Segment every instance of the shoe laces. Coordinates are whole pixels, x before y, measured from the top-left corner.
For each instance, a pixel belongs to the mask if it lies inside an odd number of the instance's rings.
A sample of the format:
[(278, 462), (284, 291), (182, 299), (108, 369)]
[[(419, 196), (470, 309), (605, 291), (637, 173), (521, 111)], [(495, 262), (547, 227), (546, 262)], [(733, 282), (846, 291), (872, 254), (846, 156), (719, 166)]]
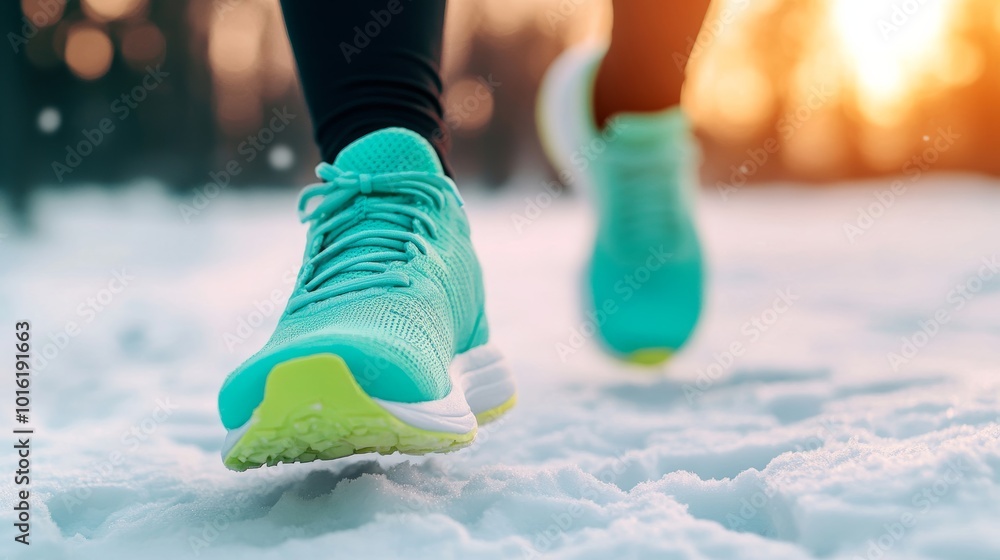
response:
[[(305, 187), (299, 199), (299, 217), (302, 222), (311, 224), (308, 245), (296, 295), (289, 300), (289, 313), (310, 304), (348, 293), (377, 287), (400, 288), (410, 286), (410, 277), (393, 263), (406, 263), (419, 254), (425, 255), (429, 252), (428, 239), (436, 239), (438, 235), (435, 219), (425, 210), (439, 210), (444, 207), (447, 193), (451, 193), (462, 206), (462, 200), (453, 181), (447, 177), (427, 172), (396, 172), (371, 174), (346, 171), (328, 163), (320, 163), (315, 172), (323, 182)], [(379, 224), (375, 227), (357, 228), (362, 223)]]
[(645, 254), (650, 246), (664, 245), (668, 248), (682, 246), (685, 239), (691, 206), (688, 200), (685, 163), (689, 157), (679, 152), (674, 155), (659, 149), (655, 153), (645, 149), (619, 151), (615, 154), (613, 187), (615, 191), (607, 197), (607, 209), (614, 224), (614, 236), (620, 248), (628, 248), (630, 252)]

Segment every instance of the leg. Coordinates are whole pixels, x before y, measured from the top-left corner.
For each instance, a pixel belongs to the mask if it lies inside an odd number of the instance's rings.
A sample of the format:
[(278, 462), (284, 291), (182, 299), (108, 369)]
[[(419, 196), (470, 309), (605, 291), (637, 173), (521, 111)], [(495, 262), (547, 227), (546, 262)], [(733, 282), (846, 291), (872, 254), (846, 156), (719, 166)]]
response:
[(538, 119), (542, 144), (563, 180), (591, 188), (598, 211), (596, 240), (588, 269), (590, 311), (605, 314), (596, 329), (608, 350), (627, 361), (649, 365), (661, 364), (689, 340), (701, 312), (703, 288), (702, 259), (693, 210), (697, 181), (698, 147), (689, 121), (679, 105), (683, 74), (674, 61), (676, 54), (687, 55), (686, 48), (699, 29), (710, 1), (706, 0), (615, 0), (615, 26), (609, 49), (586, 44), (569, 49), (551, 66), (539, 95)]
[(697, 37), (711, 0), (614, 0), (614, 23), (610, 46), (599, 68), (594, 89), (594, 108), (596, 124), (601, 128), (613, 114), (624, 112), (654, 112), (679, 104), (685, 69), (677, 67), (675, 54), (688, 55), (689, 41)]
[(371, 132), (388, 127), (399, 127), (413, 130), (432, 143), (443, 161), (450, 145), (440, 100), (442, 85), (439, 73), (446, 0), (423, 0), (411, 3), (391, 3), (384, 0), (281, 0), (284, 18), (299, 70), (301, 84), (314, 124), (315, 135), (324, 161), (331, 162), (342, 149), (355, 140)]

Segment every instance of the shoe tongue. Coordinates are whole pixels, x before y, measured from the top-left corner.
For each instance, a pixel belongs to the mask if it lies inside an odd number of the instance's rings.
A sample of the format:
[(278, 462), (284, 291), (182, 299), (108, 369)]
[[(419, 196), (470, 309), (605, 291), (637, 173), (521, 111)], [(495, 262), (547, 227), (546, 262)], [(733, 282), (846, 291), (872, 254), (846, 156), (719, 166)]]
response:
[(343, 171), (370, 174), (419, 171), (443, 175), (443, 169), (437, 154), (431, 144), (421, 136), (412, 131), (402, 128), (387, 128), (369, 134), (355, 141), (342, 150), (335, 160), (334, 165)]
[(600, 191), (602, 209), (612, 217), (602, 219), (602, 231), (599, 235), (605, 248), (630, 265), (647, 257), (649, 248), (662, 244), (667, 251), (680, 255), (694, 245), (690, 232), (690, 210), (697, 183), (697, 162), (700, 156), (690, 121), (679, 107), (656, 112), (617, 114), (610, 125), (616, 127), (617, 135), (608, 141), (604, 157), (608, 167), (617, 171), (616, 189), (604, 189)]

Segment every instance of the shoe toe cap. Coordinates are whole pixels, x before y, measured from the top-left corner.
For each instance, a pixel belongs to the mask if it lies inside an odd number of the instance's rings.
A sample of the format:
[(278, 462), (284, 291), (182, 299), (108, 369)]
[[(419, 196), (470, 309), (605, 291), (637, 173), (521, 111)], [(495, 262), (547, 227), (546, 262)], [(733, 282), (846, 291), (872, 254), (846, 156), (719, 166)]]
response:
[(655, 270), (644, 263), (634, 266), (605, 262), (596, 259), (590, 274), (592, 312), (603, 342), (618, 355), (635, 356), (638, 363), (658, 363), (682, 346), (692, 334), (701, 311), (702, 303), (703, 279), (701, 262), (697, 259), (661, 263)]
[(228, 378), (219, 393), (218, 404), (223, 424), (230, 431), (246, 423), (263, 399), (267, 377), (274, 367), (286, 361), (313, 355), (332, 354), (342, 358), (360, 386), (369, 396), (388, 401), (409, 403), (436, 400), (446, 395), (451, 389), (447, 374), (447, 364), (441, 364), (409, 346), (406, 341), (381, 339), (361, 333), (340, 331), (315, 333), (309, 336), (290, 340), (278, 345), (267, 347), (245, 363)]

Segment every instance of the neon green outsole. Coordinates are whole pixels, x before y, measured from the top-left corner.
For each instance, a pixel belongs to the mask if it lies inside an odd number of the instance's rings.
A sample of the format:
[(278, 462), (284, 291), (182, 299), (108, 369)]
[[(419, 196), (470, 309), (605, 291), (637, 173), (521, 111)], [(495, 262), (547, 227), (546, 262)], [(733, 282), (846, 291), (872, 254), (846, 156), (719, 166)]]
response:
[[(250, 426), (224, 458), (224, 465), (233, 470), (241, 471), (266, 465), (334, 459), (360, 453), (375, 452), (387, 455), (397, 451), (416, 455), (457, 450), (470, 444), (476, 435), (476, 430), (463, 434), (430, 431), (407, 425), (376, 404), (360, 387), (342, 358), (332, 354), (322, 354), (288, 361), (273, 368), (268, 377), (263, 400), (251, 417)], [(484, 416), (503, 408), (494, 418), (513, 405), (513, 399), (500, 407), (486, 412)]]
[(659, 365), (669, 360), (673, 354), (671, 350), (664, 348), (651, 348), (636, 351), (626, 356), (625, 360), (631, 363), (644, 366), (654, 366)]
[(483, 425), (492, 422), (502, 416), (517, 404), (517, 396), (516, 394), (500, 405), (494, 408), (476, 415), (477, 422), (479, 425)]

